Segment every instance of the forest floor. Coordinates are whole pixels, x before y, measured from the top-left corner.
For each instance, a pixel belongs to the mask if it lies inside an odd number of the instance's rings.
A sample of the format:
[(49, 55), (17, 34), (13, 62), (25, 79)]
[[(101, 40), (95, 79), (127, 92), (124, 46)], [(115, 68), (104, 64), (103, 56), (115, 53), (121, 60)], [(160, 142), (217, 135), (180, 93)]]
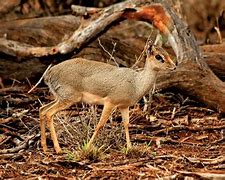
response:
[[(52, 100), (47, 87), (42, 84), (28, 95), (31, 84), (28, 78), (26, 82), (20, 82), (15, 79), (11, 85), (0, 88), (0, 179), (58, 179), (62, 180), (67, 179), (151, 179), (155, 178), (162, 179), (183, 179), (187, 177), (194, 179), (225, 179), (225, 117), (178, 92), (155, 92), (151, 105), (146, 108), (142, 101), (130, 110), (130, 132), (133, 149), (127, 152), (124, 132), (119, 112), (114, 112), (112, 116), (95, 141), (96, 151), (89, 154), (85, 153), (83, 146), (92, 134), (100, 116), (102, 107), (90, 106), (83, 104), (73, 106), (68, 110), (64, 111), (55, 117), (55, 125), (60, 145), (64, 152), (59, 155), (55, 153), (49, 131), (47, 133), (48, 152), (44, 155), (40, 143), (40, 137), (39, 108)], [(190, 28), (198, 39), (198, 44), (213, 43), (218, 43), (218, 33), (214, 27), (220, 26), (222, 38), (225, 34), (224, 11), (225, 1), (218, 1), (186, 0), (181, 3), (184, 8), (184, 13)], [(18, 7), (0, 16), (1, 21), (39, 17), (48, 15), (67, 14), (71, 11), (63, 9), (67, 6), (70, 10), (70, 1), (57, 1), (45, 0), (39, 6), (39, 1), (21, 1)], [(115, 1), (102, 0), (102, 2), (108, 2), (105, 6)], [(78, 1), (92, 3), (101, 1)], [(13, 3), (17, 1), (6, 1)]]
[(142, 100), (138, 106), (132, 107), (130, 113), (130, 130), (131, 140), (134, 147), (131, 151), (126, 151), (126, 145), (120, 115), (116, 112), (114, 112), (111, 119), (104, 128), (97, 139), (96, 145), (97, 149), (94, 154), (88, 155), (82, 152), (82, 147), (84, 143), (91, 135), (101, 113), (101, 107), (82, 105), (73, 106), (68, 110), (55, 117), (55, 124), (59, 139), (60, 144), (63, 149), (63, 154), (57, 155), (53, 148), (49, 132), (47, 140), (49, 149), (45, 155), (40, 146), (40, 133), (38, 111), (39, 107), (52, 99), (48, 91), (48, 87), (39, 87), (29, 94), (27, 93), (30, 88), (26, 85), (15, 81), (12, 86), (0, 89), (0, 102), (1, 106), (0, 113), (0, 179), (110, 179), (134, 179), (157, 178), (183, 178), (187, 176), (194, 178), (208, 178), (212, 177), (225, 178), (225, 118), (214, 111), (178, 93), (160, 92), (155, 93), (151, 104), (146, 111)]

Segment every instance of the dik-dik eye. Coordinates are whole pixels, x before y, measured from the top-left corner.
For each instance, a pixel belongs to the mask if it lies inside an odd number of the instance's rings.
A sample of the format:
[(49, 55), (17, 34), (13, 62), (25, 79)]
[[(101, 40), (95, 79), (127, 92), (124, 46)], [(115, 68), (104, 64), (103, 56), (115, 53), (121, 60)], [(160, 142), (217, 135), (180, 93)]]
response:
[(162, 56), (157, 54), (155, 57), (156, 59), (162, 63), (164, 63), (165, 62)]

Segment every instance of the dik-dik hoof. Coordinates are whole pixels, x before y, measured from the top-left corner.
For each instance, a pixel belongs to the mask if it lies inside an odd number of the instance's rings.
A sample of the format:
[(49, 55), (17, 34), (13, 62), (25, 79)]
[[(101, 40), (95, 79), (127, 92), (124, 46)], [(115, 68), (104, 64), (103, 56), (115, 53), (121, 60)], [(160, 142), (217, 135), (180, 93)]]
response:
[(44, 145), (42, 145), (43, 153), (44, 151), (45, 155), (48, 149), (46, 144)]
[(128, 150), (132, 149), (132, 145), (130, 144), (131, 145), (127, 145), (127, 150)]
[(61, 154), (62, 152), (61, 148), (55, 148), (56, 154)]

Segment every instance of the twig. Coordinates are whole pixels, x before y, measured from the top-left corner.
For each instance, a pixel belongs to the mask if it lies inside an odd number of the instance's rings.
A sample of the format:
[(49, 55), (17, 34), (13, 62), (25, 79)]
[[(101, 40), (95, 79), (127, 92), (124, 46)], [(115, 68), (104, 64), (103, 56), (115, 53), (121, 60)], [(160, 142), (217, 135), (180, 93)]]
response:
[(1, 142), (0, 141), (0, 146), (7, 142), (7, 141), (11, 139), (11, 136), (8, 136), (8, 137)]
[(15, 148), (6, 149), (0, 150), (0, 154), (13, 153), (14, 153), (26, 148), (27, 146), (27, 142), (24, 142), (24, 143), (20, 145), (15, 147)]
[(178, 178), (180, 176), (177, 174), (168, 176), (161, 177), (157, 176), (157, 179), (160, 180), (174, 180)]
[(103, 9), (99, 8), (87, 7), (76, 5), (72, 5), (71, 8), (74, 15), (79, 16), (84, 16), (91, 15), (97, 13)]
[(51, 68), (52, 64), (50, 64), (45, 71), (39, 80), (35, 85), (35, 86), (32, 87), (28, 92), (28, 94), (32, 92), (41, 82), (44, 77), (50, 68)]
[(149, 46), (149, 43), (152, 43), (151, 39), (150, 39), (152, 35), (153, 31), (153, 29), (148, 37), (148, 39), (146, 41), (144, 48), (142, 52), (135, 63), (133, 65), (131, 68), (134, 69), (137, 67), (144, 55), (146, 51)]
[(19, 87), (15, 86), (13, 87), (9, 87), (0, 89), (0, 93), (11, 91), (22, 92), (24, 92), (25, 86), (24, 87), (22, 86)]
[[(14, 119), (13, 117), (9, 117), (5, 119), (4, 118), (0, 118), (0, 124), (5, 124), (11, 121), (11, 120), (15, 120)], [(17, 120), (17, 119), (16, 118), (16, 120)]]
[(33, 135), (31, 136), (24, 142), (20, 145), (15, 147), (15, 148), (6, 149), (0, 150), (0, 154), (14, 153), (26, 148), (28, 146), (28, 142), (33, 138), (36, 136)]
[(29, 79), (29, 78), (26, 77), (26, 79), (30, 87), (32, 87), (32, 85)]
[(161, 144), (169, 143), (174, 144), (183, 144), (194, 145), (192, 144), (203, 145), (199, 143), (193, 143), (181, 141), (173, 140), (172, 138), (166, 137), (152, 137), (146, 136), (142, 134), (137, 134), (135, 135), (131, 135), (131, 138), (136, 140), (136, 141), (140, 140), (138, 141), (149, 141), (153, 142), (151, 141), (155, 142), (158, 148), (161, 147)]
[(88, 165), (82, 162), (72, 161), (68, 161), (64, 160), (66, 161), (62, 161), (58, 160), (60, 161), (49, 161), (51, 162), (45, 161), (41, 161), (41, 163), (48, 166), (48, 167), (54, 165), (52, 166), (58, 165), (66, 167), (70, 167), (69, 166), (74, 168), (79, 167), (81, 167), (85, 169), (92, 169), (94, 168), (90, 165)]
[(98, 168), (96, 167), (95, 166), (94, 170), (99, 171), (116, 171), (131, 170), (137, 168), (137, 166), (140, 166), (144, 164), (146, 162), (137, 162), (135, 163), (122, 165), (120, 166), (112, 166), (106, 167), (106, 166)]
[[(111, 51), (111, 56), (109, 60), (110, 61), (113, 56), (114, 52), (115, 52), (115, 48), (117, 44), (116, 41), (114, 44), (112, 41), (113, 46), (112, 53)], [(113, 59), (117, 66), (119, 67), (119, 65), (116, 61), (115, 58)]]
[[(27, 110), (23, 110), (19, 112), (17, 112), (12, 114), (12, 116), (5, 119), (1, 118), (0, 119), (0, 125), (3, 124), (5, 124), (12, 121), (17, 121), (19, 119), (21, 122), (21, 118), (25, 116), (25, 114), (29, 111)], [(26, 125), (25, 126), (26, 128)]]
[[(65, 130), (69, 135), (72, 140), (74, 137), (70, 132), (66, 126), (64, 121), (59, 117), (57, 115), (57, 118), (60, 123), (61, 124), (62, 124)], [(72, 127), (72, 126), (71, 125), (71, 127)]]
[(225, 164), (221, 164), (214, 166), (211, 168), (209, 169), (225, 169)]
[(214, 145), (222, 142), (225, 141), (225, 138), (223, 134), (222, 137), (219, 139), (212, 142), (210, 143)]
[[(4, 124), (0, 124), (0, 128), (1, 126), (5, 128), (1, 128), (2, 131), (8, 133), (10, 132), (11, 133), (12, 130), (14, 134), (15, 133), (17, 132), (17, 129), (10, 126), (8, 126)], [(10, 130), (11, 130), (11, 131), (7, 131)]]
[(225, 179), (225, 174), (221, 174), (209, 173), (203, 173), (195, 172), (181, 171), (175, 171), (183, 175), (191, 176), (195, 176), (195, 177), (197, 176), (198, 178), (211, 179)]
[(110, 57), (109, 62), (112, 58), (113, 60), (118, 67), (119, 67), (119, 64), (118, 64), (113, 56), (113, 55), (115, 48), (116, 44), (115, 43), (112, 51), (112, 53), (111, 53), (105, 49), (105, 48), (101, 43), (100, 39), (98, 37), (98, 42), (100, 46)]
[(13, 158), (20, 157), (23, 155), (12, 153), (6, 153), (8, 154), (4, 153), (6, 154), (0, 154), (0, 159), (4, 159)]
[(167, 134), (172, 131), (186, 130), (195, 131), (200, 131), (213, 130), (217, 130), (224, 129), (225, 127), (225, 125), (221, 125), (219, 126), (208, 126), (198, 127), (182, 126), (175, 126), (167, 128), (166, 128), (152, 132), (153, 135), (156, 135), (162, 133)]
[(102, 166), (100, 165), (105, 166), (120, 166), (128, 164), (126, 163), (130, 163), (145, 162), (149, 162), (153, 159), (149, 157), (142, 157), (144, 158), (132, 159), (133, 160), (128, 159), (117, 161), (105, 163), (105, 162), (96, 163), (95, 165)]
[(207, 165), (212, 165), (219, 164), (225, 162), (225, 156), (220, 156), (216, 158), (211, 159), (199, 158), (193, 158), (185, 157), (184, 155), (185, 159), (187, 159), (189, 162), (194, 163), (199, 163)]
[(171, 119), (173, 120), (175, 116), (176, 112), (176, 107), (174, 107), (172, 112)]

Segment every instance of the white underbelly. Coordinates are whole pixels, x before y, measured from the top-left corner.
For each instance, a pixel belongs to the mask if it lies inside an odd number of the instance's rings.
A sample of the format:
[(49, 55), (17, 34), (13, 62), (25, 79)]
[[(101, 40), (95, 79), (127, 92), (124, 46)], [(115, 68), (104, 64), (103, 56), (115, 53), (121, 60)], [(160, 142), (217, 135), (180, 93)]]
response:
[(82, 97), (81, 101), (86, 103), (93, 104), (99, 104), (103, 105), (106, 98), (104, 98), (100, 96), (96, 95), (86, 92), (82, 92)]

